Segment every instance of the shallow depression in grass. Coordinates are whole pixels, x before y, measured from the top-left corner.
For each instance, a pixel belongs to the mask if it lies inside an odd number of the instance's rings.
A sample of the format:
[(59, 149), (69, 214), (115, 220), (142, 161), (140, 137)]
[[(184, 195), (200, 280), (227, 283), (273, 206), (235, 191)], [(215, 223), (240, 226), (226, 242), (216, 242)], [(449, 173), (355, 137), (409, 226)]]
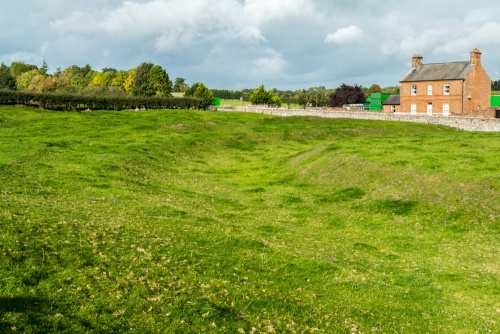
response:
[(311, 332), (333, 333), (374, 332), (430, 333), (437, 332), (494, 332), (498, 318), (499, 226), (498, 181), (497, 134), (475, 134), (416, 124), (306, 118), (285, 118), (254, 114), (175, 111), (61, 113), (0, 106), (0, 331), (7, 332), (125, 332), (220, 333)]

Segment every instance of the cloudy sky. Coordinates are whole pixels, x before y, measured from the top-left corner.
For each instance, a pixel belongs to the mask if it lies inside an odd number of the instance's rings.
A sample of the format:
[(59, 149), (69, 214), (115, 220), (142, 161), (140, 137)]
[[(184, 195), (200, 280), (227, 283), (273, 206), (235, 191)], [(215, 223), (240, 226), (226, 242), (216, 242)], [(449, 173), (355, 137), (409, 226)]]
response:
[(343, 83), (369, 86), (375, 82), (383, 87), (396, 85), (410, 68), (412, 54), (421, 53), (426, 63), (468, 60), (470, 51), (477, 46), (483, 53), (483, 64), (493, 81), (500, 79), (500, 5), (498, 0), (476, 0), (465, 4), (452, 0), (384, 0), (99, 0), (18, 0), (3, 2), (0, 14), (0, 61), (8, 65), (14, 60), (39, 65), (45, 59), (51, 71), (73, 65), (83, 66), (89, 64), (95, 71), (107, 67), (127, 70), (147, 61), (163, 66), (172, 79), (181, 77), (191, 84), (200, 80), (210, 88), (231, 89), (254, 88), (263, 83), (267, 88), (298, 89), (320, 86), (334, 88)]

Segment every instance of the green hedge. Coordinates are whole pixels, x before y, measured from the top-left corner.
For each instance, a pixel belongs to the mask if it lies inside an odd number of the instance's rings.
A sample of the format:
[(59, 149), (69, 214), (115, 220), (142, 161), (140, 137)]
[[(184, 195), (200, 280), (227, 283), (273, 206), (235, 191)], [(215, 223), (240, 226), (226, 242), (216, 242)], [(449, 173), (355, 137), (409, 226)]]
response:
[(136, 109), (186, 109), (197, 108), (202, 101), (196, 98), (152, 97), (118, 96), (101, 97), (70, 94), (57, 94), (35, 93), (22, 91), (4, 90), (0, 90), (0, 104), (7, 105), (22, 105), (36, 107), (44, 109), (72, 111), (83, 110), (113, 110)]

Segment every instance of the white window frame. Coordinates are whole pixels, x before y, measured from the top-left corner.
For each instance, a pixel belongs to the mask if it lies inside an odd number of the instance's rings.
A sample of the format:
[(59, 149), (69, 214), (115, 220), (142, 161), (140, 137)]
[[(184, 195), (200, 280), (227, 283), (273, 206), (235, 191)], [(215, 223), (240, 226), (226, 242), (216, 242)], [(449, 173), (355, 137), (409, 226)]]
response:
[(410, 112), (412, 115), (416, 115), (417, 113), (417, 105), (416, 103), (412, 103), (411, 105), (411, 109)]
[(449, 95), (450, 93), (450, 84), (444, 84), (443, 87), (443, 94), (445, 95)]
[(443, 116), (450, 116), (450, 104), (446, 102), (444, 103), (443, 104)]
[(431, 96), (432, 94), (433, 96), (433, 86), (432, 84), (428, 84), (427, 89), (427, 95)]
[(391, 112), (394, 112), (392, 113), (396, 112), (396, 105), (391, 105)]
[(413, 84), (411, 88), (411, 95), (415, 96), (416, 94), (417, 96), (417, 85), (415, 84)]

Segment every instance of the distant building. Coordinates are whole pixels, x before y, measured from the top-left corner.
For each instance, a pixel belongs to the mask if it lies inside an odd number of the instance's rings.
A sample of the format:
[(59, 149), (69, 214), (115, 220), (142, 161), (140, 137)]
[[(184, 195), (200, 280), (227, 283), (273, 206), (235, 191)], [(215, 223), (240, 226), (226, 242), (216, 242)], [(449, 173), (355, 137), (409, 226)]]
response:
[(495, 117), (495, 112), (490, 108), (491, 80), (481, 64), (481, 52), (476, 48), (470, 52), (470, 61), (429, 64), (423, 64), (423, 58), (420, 54), (412, 56), (412, 68), (403, 78), (400, 82), (400, 111), (405, 113), (450, 116), (466, 116)]
[(390, 95), (383, 103), (383, 111), (388, 113), (395, 112), (399, 112), (401, 111), (400, 102), (400, 95)]

